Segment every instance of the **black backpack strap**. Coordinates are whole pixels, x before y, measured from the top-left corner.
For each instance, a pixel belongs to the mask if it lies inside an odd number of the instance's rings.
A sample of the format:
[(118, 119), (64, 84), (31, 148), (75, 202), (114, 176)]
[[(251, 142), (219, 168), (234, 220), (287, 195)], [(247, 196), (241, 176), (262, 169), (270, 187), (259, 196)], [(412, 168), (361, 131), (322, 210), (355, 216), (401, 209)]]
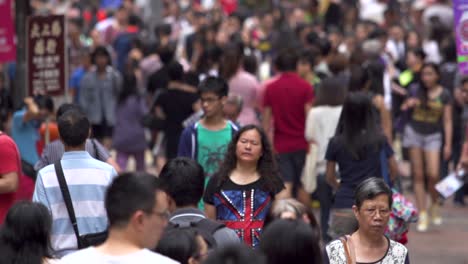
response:
[(71, 198), (69, 191), (64, 174), (61, 164), (61, 160), (59, 160), (54, 163), (54, 165), (57, 177), (65, 204), (68, 212), (69, 217), (71, 222), (77, 239), (78, 245), (79, 248), (80, 246), (79, 232), (78, 228), (75, 214)]

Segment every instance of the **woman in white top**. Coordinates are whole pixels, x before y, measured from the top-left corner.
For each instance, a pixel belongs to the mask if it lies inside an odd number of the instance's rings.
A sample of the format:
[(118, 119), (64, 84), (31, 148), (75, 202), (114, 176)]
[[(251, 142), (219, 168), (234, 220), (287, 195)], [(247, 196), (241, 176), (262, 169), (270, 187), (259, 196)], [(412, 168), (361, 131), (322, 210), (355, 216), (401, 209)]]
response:
[(320, 215), (321, 233), (324, 241), (328, 242), (330, 239), (327, 233), (328, 229), (328, 222), (331, 204), (332, 204), (332, 189), (326, 182), (325, 178), (326, 164), (325, 155), (329, 140), (335, 133), (341, 113), (342, 107), (346, 94), (346, 88), (341, 80), (334, 78), (327, 78), (322, 81), (317, 89), (317, 98), (313, 106), (309, 111), (307, 116), (305, 136), (312, 147), (316, 147), (317, 151), (316, 166), (315, 174), (317, 178), (317, 187), (321, 210)]

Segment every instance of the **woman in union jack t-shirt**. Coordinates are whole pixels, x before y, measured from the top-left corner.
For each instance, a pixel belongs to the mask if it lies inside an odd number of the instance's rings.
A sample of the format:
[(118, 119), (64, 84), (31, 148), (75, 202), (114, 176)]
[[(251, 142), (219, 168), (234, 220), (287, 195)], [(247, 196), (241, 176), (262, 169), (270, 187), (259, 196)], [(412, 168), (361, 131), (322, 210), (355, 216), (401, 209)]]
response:
[(253, 125), (247, 125), (238, 132), (230, 143), (224, 160), (218, 172), (209, 182), (204, 197), (206, 215), (210, 218), (221, 221), (229, 228), (233, 229), (242, 241), (252, 247), (257, 247), (263, 227), (265, 218), (274, 199), (276, 194), (285, 187), (280, 177), (278, 168), (266, 135), (260, 127)]

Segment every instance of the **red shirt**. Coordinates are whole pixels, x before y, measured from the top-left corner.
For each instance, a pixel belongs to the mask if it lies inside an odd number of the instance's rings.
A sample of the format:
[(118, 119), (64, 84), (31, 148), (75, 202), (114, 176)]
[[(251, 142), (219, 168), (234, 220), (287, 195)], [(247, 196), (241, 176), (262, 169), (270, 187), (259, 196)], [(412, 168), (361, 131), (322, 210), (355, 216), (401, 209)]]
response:
[[(19, 156), (19, 152), (13, 140), (8, 136), (0, 132), (0, 175), (12, 172), (17, 172), (17, 175), (21, 175), (21, 168)], [(9, 209), (15, 201), (16, 195), (13, 191), (13, 193), (6, 193), (0, 194), (0, 224), (3, 223), (5, 217)]]
[(291, 72), (287, 72), (281, 74), (278, 78), (267, 84), (265, 88), (264, 103), (264, 107), (270, 107), (273, 115), (274, 135), (274, 148), (279, 153), (293, 152), (303, 150), (307, 150), (308, 145), (304, 135), (306, 118), (305, 105), (312, 102), (314, 95), (313, 89), (309, 83), (299, 77), (296, 73)]

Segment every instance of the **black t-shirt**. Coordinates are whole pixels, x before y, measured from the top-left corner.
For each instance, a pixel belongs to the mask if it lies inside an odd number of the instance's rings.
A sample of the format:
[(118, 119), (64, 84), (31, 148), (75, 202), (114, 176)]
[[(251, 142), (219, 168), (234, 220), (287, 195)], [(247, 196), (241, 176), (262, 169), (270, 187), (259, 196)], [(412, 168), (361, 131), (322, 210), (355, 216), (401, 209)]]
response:
[(214, 177), (218, 177), (215, 175), (210, 180), (208, 184), (203, 198), (204, 202), (210, 204), (214, 204), (213, 200), (213, 195), (223, 190), (229, 191), (234, 190), (238, 191), (259, 190), (269, 194), (272, 198), (278, 193), (282, 190), (282, 187), (278, 187), (278, 189), (271, 192), (266, 192), (264, 189), (265, 182), (264, 178), (260, 178), (256, 181), (252, 183), (244, 185), (240, 185), (235, 183), (230, 179), (226, 181), (219, 187), (217, 186), (217, 182)]
[[(409, 125), (417, 132), (421, 134), (427, 135), (442, 132), (443, 128), (443, 122), (444, 109), (447, 104), (451, 104), (451, 97), (450, 93), (447, 89), (443, 89), (442, 93), (436, 98), (428, 100), (427, 106), (420, 105), (411, 110), (411, 115)], [(413, 88), (416, 89), (420, 89), (419, 86)], [(416, 92), (415, 95), (420, 94)]]
[(163, 66), (163, 67), (151, 75), (150, 75), (148, 79), (147, 90), (150, 94), (153, 94), (157, 90), (166, 88), (168, 86), (169, 80), (168, 70), (166, 65)]
[(366, 156), (360, 160), (356, 160), (341, 142), (342, 141), (335, 137), (330, 140), (325, 157), (326, 161), (332, 161), (337, 163), (339, 167), (339, 172), (341, 180), (339, 189), (337, 190), (335, 198), (334, 208), (351, 208), (354, 203), (354, 189), (364, 180), (371, 177), (383, 177), (381, 163), (381, 150), (384, 154), (387, 161), (394, 153), (391, 147), (386, 140), (384, 142), (380, 148), (367, 147)]
[(183, 130), (182, 122), (193, 113), (193, 104), (198, 100), (198, 96), (196, 93), (192, 93), (176, 89), (168, 89), (161, 94), (156, 100), (155, 105), (161, 107), (166, 116), (164, 132), (166, 133), (167, 145), (166, 153), (168, 158), (174, 158), (177, 153), (179, 138)]

